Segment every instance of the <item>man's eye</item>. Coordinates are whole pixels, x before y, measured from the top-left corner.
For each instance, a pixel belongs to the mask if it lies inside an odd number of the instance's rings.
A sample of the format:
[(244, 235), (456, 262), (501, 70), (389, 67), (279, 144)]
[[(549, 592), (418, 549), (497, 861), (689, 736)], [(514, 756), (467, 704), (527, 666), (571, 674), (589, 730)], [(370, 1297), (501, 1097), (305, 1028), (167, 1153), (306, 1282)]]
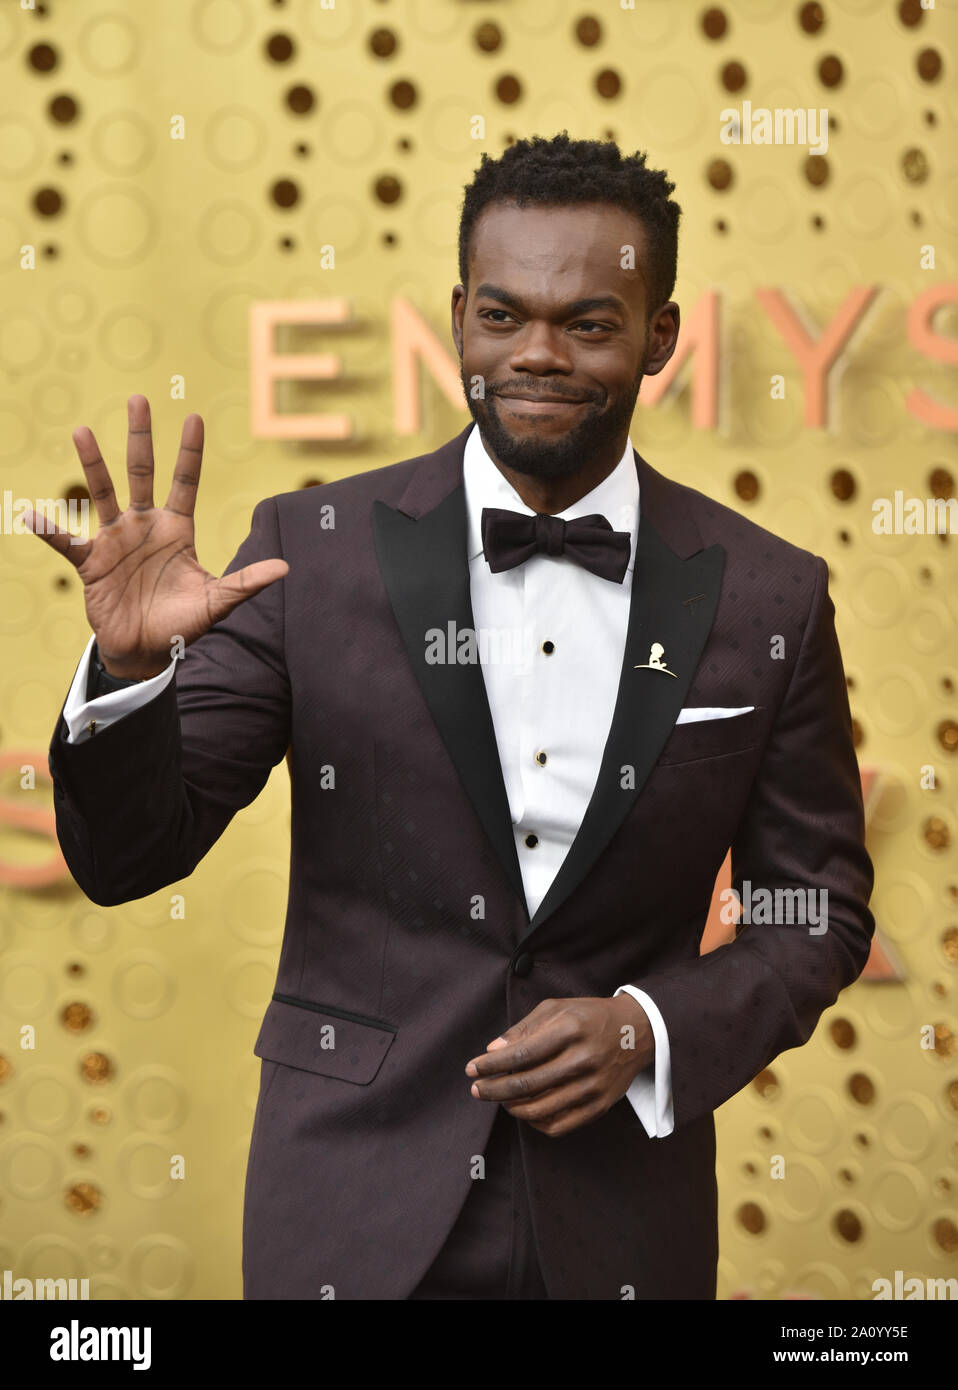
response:
[[(501, 309), (478, 310), (479, 317), (486, 321), (502, 324), (512, 319), (512, 315)], [(584, 328), (600, 332), (611, 331), (611, 325), (595, 321), (578, 321), (570, 326), (574, 328)]]

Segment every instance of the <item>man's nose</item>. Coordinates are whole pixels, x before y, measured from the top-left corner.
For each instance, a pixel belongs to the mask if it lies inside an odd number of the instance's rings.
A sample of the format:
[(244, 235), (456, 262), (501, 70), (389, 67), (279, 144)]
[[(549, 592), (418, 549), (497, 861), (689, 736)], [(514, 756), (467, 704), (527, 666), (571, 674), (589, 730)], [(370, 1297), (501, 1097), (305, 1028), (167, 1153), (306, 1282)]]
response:
[(528, 322), (521, 330), (513, 344), (509, 365), (513, 371), (527, 371), (532, 373), (559, 372), (571, 373), (574, 369), (568, 346), (568, 342), (561, 328), (554, 325), (540, 322)]

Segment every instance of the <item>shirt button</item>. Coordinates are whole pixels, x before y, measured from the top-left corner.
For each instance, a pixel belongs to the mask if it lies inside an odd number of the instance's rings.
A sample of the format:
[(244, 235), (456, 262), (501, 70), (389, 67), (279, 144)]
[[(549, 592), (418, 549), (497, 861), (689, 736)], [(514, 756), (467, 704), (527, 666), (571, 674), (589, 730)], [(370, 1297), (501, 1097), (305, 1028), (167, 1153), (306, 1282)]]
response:
[(555, 649), (555, 644), (550, 640), (545, 640), (541, 645), (541, 651), (547, 655), (551, 655)]
[(539, 751), (535, 756), (536, 762), (541, 766), (545, 766), (547, 762), (547, 755), (545, 751)]
[(538, 837), (535, 833), (530, 833), (525, 836), (524, 843), (529, 849), (536, 847), (538, 843)]

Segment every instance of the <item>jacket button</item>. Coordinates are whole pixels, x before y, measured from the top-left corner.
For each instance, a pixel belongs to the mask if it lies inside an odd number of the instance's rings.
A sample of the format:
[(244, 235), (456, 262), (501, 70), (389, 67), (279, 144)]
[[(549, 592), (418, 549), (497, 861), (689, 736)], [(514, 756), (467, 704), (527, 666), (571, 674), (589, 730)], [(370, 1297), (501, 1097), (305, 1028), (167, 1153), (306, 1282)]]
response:
[(530, 955), (523, 953), (514, 961), (513, 970), (515, 975), (521, 978), (527, 977), (531, 972), (534, 963), (533, 959)]

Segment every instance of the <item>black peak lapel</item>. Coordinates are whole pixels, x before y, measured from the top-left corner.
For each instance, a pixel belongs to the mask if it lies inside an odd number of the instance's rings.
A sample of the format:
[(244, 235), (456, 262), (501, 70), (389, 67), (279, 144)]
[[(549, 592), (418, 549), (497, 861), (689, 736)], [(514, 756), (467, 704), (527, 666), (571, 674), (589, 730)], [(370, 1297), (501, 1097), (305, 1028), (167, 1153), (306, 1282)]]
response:
[[(413, 669), (429, 709), (466, 792), (525, 911), (525, 900), (510, 811), (481, 666), (476, 658), (459, 664), (458, 634), (474, 632), (467, 554), (467, 520), (464, 488), (461, 483), (462, 451), (459, 447), (460, 484), (436, 505), (415, 518), (378, 500), (373, 507), (373, 531), (380, 570)], [(444, 654), (445, 660), (431, 662), (426, 655)]]
[[(584, 880), (638, 798), (683, 705), (715, 617), (726, 553), (719, 544), (702, 550), (702, 538), (689, 510), (687, 491), (655, 471), (636, 453), (636, 466), (640, 482), (640, 517), (627, 636), (615, 709), (596, 784), (579, 831), (542, 903), (522, 934), (523, 939), (546, 920)], [(528, 915), (512, 821), (480, 661), (457, 662), (457, 634), (474, 632), (467, 553), (467, 520), (462, 464), (469, 428), (421, 460), (396, 508), (377, 500), (373, 505), (373, 531), (379, 566), (412, 668), (465, 790), (519, 900)], [(445, 661), (429, 661), (430, 633), (442, 633)]]
[(523, 938), (549, 917), (585, 878), (639, 796), (682, 707), (716, 613), (725, 558), (724, 548), (715, 544), (684, 559), (668, 546), (652, 522), (652, 489), (645, 491), (645, 472), (641, 469), (640, 519), (626, 645), (614, 713), (595, 788), (578, 833), (546, 895), (524, 933)]

